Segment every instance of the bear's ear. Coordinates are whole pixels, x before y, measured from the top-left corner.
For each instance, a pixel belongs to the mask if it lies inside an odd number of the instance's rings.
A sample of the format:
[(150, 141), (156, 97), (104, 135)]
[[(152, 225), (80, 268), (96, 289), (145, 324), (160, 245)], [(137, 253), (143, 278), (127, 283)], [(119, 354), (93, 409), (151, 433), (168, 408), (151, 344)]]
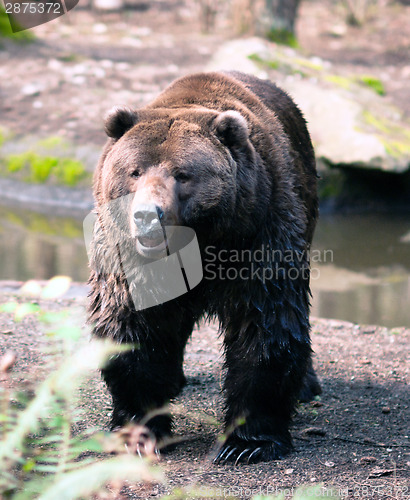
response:
[(221, 113), (215, 120), (214, 123), (216, 134), (223, 144), (229, 147), (246, 143), (249, 136), (249, 132), (246, 120), (240, 113), (234, 110), (230, 110)]
[(105, 117), (105, 131), (108, 136), (115, 139), (119, 139), (121, 137), (138, 122), (138, 116), (136, 112), (127, 107), (117, 107), (112, 108)]

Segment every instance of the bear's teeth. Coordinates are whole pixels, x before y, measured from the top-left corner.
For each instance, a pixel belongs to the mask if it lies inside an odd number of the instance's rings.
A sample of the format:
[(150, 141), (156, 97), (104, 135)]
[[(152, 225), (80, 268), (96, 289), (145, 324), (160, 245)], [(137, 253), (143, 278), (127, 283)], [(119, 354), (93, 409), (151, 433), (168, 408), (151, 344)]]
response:
[(152, 237), (138, 237), (139, 242), (145, 247), (156, 247), (163, 243), (164, 239), (163, 234), (159, 234)]

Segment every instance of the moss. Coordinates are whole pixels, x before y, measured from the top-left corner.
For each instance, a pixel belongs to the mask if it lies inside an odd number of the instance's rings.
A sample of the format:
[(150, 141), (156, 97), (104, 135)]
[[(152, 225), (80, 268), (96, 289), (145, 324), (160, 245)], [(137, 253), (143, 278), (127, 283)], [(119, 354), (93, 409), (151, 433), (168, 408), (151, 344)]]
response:
[(365, 110), (362, 115), (364, 123), (374, 129), (380, 135), (380, 139), (383, 144), (387, 154), (394, 158), (400, 158), (404, 156), (410, 156), (410, 130), (396, 124), (385, 118), (381, 118), (376, 116), (368, 110)]
[(406, 155), (410, 155), (410, 145), (407, 143), (402, 142), (398, 141), (388, 141), (382, 140), (384, 146), (387, 153), (394, 158), (401, 158), (401, 157)]
[(308, 59), (297, 58), (293, 60), (294, 62), (295, 63), (299, 65), (315, 71), (321, 71), (323, 70), (323, 66), (317, 63), (315, 63), (311, 61)]
[(378, 131), (382, 132), (384, 134), (390, 134), (392, 131), (391, 127), (383, 120), (375, 116), (374, 114), (367, 110), (365, 110), (362, 115), (364, 120), (367, 125), (369, 125)]
[(363, 75), (358, 78), (359, 81), (369, 87), (377, 93), (377, 94), (382, 96), (386, 94), (383, 84), (379, 79), (373, 76), (369, 75)]
[(71, 54), (64, 54), (58, 57), (59, 60), (65, 62), (75, 62), (81, 59), (77, 54), (69, 53)]
[(0, 38), (7, 38), (19, 43), (27, 43), (32, 42), (35, 38), (33, 34), (29, 31), (21, 31), (14, 33), (12, 31), (8, 15), (6, 13), (3, 7), (0, 7)]
[(300, 47), (295, 36), (295, 34), (285, 29), (272, 29), (266, 33), (266, 37), (271, 41), (281, 45), (285, 45), (294, 48)]
[(272, 69), (277, 69), (280, 67), (280, 63), (277, 61), (270, 60), (266, 60), (262, 58), (257, 54), (252, 54), (248, 56), (248, 60), (249, 59), (254, 62), (265, 65)]
[(8, 155), (0, 165), (0, 171), (3, 175), (10, 176), (22, 181), (34, 183), (47, 183), (65, 185), (71, 187), (77, 186), (80, 182), (91, 179), (91, 174), (87, 172), (84, 166), (80, 161), (69, 158), (62, 158), (51, 156), (44, 156), (34, 152), (30, 151), (25, 153)]
[(325, 78), (326, 81), (333, 83), (345, 89), (349, 89), (352, 83), (352, 79), (350, 78), (338, 75), (327, 75)]

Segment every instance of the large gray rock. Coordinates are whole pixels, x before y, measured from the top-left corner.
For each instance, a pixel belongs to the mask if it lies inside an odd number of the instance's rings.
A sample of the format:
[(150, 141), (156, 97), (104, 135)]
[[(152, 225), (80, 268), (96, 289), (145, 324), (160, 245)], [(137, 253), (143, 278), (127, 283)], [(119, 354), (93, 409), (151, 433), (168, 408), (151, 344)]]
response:
[(292, 96), (305, 115), (316, 151), (317, 158), (329, 165), (376, 169), (399, 173), (406, 171), (410, 168), (410, 124), (402, 116), (400, 111), (387, 103), (385, 98), (377, 93), (374, 88), (366, 84), (357, 76), (345, 75), (325, 61), (315, 58), (305, 58), (292, 49), (284, 47), (256, 38), (250, 38), (231, 41), (222, 46), (208, 65), (208, 70), (232, 69), (247, 72), (259, 77), (273, 79)]

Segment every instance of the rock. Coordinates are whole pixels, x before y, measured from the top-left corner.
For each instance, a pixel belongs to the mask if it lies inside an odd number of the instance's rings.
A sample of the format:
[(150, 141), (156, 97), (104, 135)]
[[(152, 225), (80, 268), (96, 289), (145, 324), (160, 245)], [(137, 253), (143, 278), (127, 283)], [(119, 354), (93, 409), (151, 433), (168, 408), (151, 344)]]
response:
[[(406, 145), (405, 138), (401, 138), (399, 133), (394, 130), (395, 126), (400, 127), (399, 122), (392, 124), (388, 117), (393, 114), (389, 105), (383, 109), (382, 97), (372, 94), (363, 96), (372, 91), (364, 89), (355, 94), (341, 88), (325, 88), (322, 82), (302, 81), (284, 82), (283, 86), (292, 96), (302, 110), (308, 122), (317, 157), (332, 165), (377, 169), (399, 173), (406, 171), (410, 166), (410, 146)], [(374, 100), (378, 116), (372, 112), (370, 100)], [(385, 132), (380, 131), (384, 126)], [(407, 132), (410, 134), (410, 125)]]
[(306, 58), (292, 49), (257, 38), (249, 38), (230, 41), (223, 45), (212, 58), (206, 69), (210, 71), (215, 70), (237, 70), (253, 74), (260, 77), (273, 79), (292, 96), (305, 115), (315, 148), (316, 154), (321, 164), (340, 167), (350, 167), (401, 173), (410, 170), (410, 123), (402, 117), (400, 110), (389, 104), (383, 96), (384, 88), (380, 80), (371, 75), (355, 75), (331, 72), (336, 71), (329, 62), (314, 58)]
[(230, 41), (222, 45), (220, 49), (216, 52), (206, 67), (206, 71), (234, 70), (255, 75), (261, 78), (267, 78), (267, 72), (259, 67), (256, 63), (249, 58), (250, 55), (257, 54), (265, 57), (269, 57), (269, 45), (264, 40), (255, 37)]
[(98, 34), (103, 34), (107, 32), (108, 30), (108, 28), (106, 24), (102, 23), (97, 23), (93, 25), (92, 28), (93, 33)]
[(326, 435), (326, 431), (322, 428), (313, 426), (303, 430), (303, 434), (304, 434), (307, 436), (324, 436)]
[(21, 89), (21, 93), (25, 96), (36, 96), (40, 94), (44, 89), (42, 85), (38, 83), (31, 83), (24, 85)]

